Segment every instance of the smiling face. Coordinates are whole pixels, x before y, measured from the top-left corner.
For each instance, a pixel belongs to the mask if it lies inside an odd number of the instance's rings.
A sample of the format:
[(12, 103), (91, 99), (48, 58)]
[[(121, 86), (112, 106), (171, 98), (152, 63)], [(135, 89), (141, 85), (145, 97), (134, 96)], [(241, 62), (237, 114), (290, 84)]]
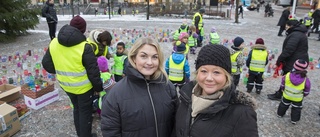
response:
[(187, 43), (188, 41), (188, 37), (184, 37), (180, 40), (184, 43)]
[(224, 71), (224, 69), (218, 66), (212, 65), (202, 65), (198, 70), (197, 74), (196, 79), (198, 83), (201, 87), (203, 89), (202, 94), (203, 95), (210, 95), (220, 90), (226, 85), (227, 81), (226, 71)]
[(151, 45), (147, 44), (145, 44), (138, 50), (137, 54), (133, 59), (134, 64), (135, 62), (136, 68), (141, 74), (143, 74), (146, 79), (150, 79), (151, 74), (152, 75), (157, 71), (159, 66), (159, 62), (158, 53), (155, 47)]

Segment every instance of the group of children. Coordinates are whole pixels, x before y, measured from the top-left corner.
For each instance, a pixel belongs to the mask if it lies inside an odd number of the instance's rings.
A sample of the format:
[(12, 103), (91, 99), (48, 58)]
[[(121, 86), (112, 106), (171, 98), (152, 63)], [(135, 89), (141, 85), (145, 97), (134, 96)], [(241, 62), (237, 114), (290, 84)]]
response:
[[(282, 77), (282, 81), (280, 86), (282, 90), (283, 96), (277, 110), (277, 114), (280, 118), (284, 116), (286, 112), (291, 104), (291, 123), (296, 124), (300, 120), (302, 107), (302, 102), (304, 98), (309, 94), (310, 90), (311, 84), (307, 76), (307, 72), (308, 64), (306, 60), (299, 59), (294, 63), (293, 70)], [(258, 38), (253, 46), (252, 46), (245, 63), (249, 69), (248, 73), (249, 73), (248, 81), (246, 87), (248, 93), (251, 93), (254, 87), (257, 94), (260, 94), (263, 87), (263, 74), (265, 70), (265, 67), (268, 63), (268, 54), (267, 49), (262, 38)], [(232, 71), (234, 85), (238, 85), (242, 68), (244, 62), (241, 49), (243, 48), (244, 44), (244, 40), (237, 36), (234, 40), (234, 44), (230, 50), (231, 55)]]
[[(233, 40), (233, 44), (230, 49), (230, 57), (232, 65), (232, 73), (234, 85), (238, 86), (240, 80), (240, 76), (242, 72), (243, 64), (248, 68), (248, 79), (246, 87), (248, 93), (251, 93), (254, 88), (257, 94), (261, 94), (261, 90), (263, 89), (263, 75), (265, 71), (265, 68), (269, 61), (268, 53), (267, 48), (264, 44), (264, 40), (261, 38), (256, 39), (255, 44), (251, 46), (251, 50), (245, 60), (243, 56), (242, 50), (245, 46), (243, 38), (237, 37)], [(282, 117), (291, 104), (292, 107), (291, 116), (291, 123), (296, 125), (296, 122), (300, 120), (302, 105), (303, 98), (309, 94), (311, 85), (309, 80), (306, 75), (308, 66), (308, 62), (300, 59), (296, 61), (293, 67), (294, 69), (289, 73), (284, 76), (283, 75), (281, 87), (283, 90), (283, 96), (281, 102), (278, 107), (277, 111), (278, 117)], [(190, 54), (195, 54), (196, 42), (197, 38), (197, 34), (192, 30), (193, 26), (188, 27), (185, 23), (174, 33), (174, 46), (172, 55), (166, 60), (165, 69), (169, 77), (169, 79), (174, 85), (180, 89), (185, 83), (190, 81), (190, 67), (188, 61), (188, 52), (190, 48)], [(220, 44), (220, 37), (213, 26), (209, 34), (210, 42), (208, 46), (213, 46), (216, 44)]]

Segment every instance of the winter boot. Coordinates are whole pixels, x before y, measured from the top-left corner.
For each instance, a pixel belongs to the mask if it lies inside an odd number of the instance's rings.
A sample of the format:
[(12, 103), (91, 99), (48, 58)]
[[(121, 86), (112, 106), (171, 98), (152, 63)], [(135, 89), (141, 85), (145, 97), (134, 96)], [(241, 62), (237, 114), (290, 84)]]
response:
[(279, 100), (281, 100), (282, 92), (277, 91), (273, 94), (268, 94), (267, 97), (268, 95), (268, 99), (273, 100), (281, 101)]
[(247, 89), (247, 92), (250, 93), (252, 92), (252, 89)]
[(259, 94), (261, 93), (261, 89), (256, 89), (256, 93)]

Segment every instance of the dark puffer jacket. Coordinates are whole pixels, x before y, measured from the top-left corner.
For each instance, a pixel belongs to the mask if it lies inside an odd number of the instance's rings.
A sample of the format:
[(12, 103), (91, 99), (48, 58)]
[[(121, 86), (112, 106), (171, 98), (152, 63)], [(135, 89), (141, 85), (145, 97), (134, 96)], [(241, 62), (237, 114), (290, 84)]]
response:
[(285, 9), (282, 13), (277, 25), (278, 26), (285, 26), (287, 21), (290, 19), (288, 19), (290, 14), (290, 13), (289, 9)]
[(101, 118), (101, 129), (104, 137), (153, 137), (170, 137), (173, 133), (175, 114), (178, 100), (176, 91), (173, 85), (169, 80), (167, 84), (163, 77), (156, 80), (147, 81), (141, 73), (140, 73), (130, 65), (127, 67), (127, 75), (112, 88), (103, 99)]
[(191, 124), (192, 119), (191, 115), (192, 109), (192, 101), (191, 97), (192, 95), (192, 91), (196, 84), (197, 83), (193, 81), (184, 86), (180, 91), (180, 104), (176, 116), (176, 131), (177, 137), (240, 137), (258, 137), (258, 132), (256, 112), (253, 110), (256, 106), (256, 102), (249, 94), (242, 92), (236, 91), (235, 86), (232, 86), (224, 91), (224, 95), (220, 99), (204, 110), (199, 113), (194, 120), (193, 124)]
[[(87, 44), (86, 44), (84, 49), (84, 53), (82, 55), (82, 63), (86, 70), (89, 79), (93, 86), (94, 91), (98, 91), (99, 92), (103, 90), (102, 86), (102, 82), (100, 78), (100, 73), (96, 60), (96, 58), (93, 52), (91, 45)], [(62, 46), (71, 47), (76, 45), (84, 41), (86, 41), (86, 38), (78, 29), (68, 25), (64, 25), (60, 30), (57, 37), (58, 41)], [(56, 72), (50, 52), (49, 48), (42, 59), (42, 64), (45, 70), (49, 72), (49, 73), (56, 74)]]
[(57, 22), (58, 20), (56, 12), (56, 9), (54, 8), (54, 4), (52, 4), (47, 1), (45, 5), (42, 10), (42, 16), (45, 17), (46, 17), (47, 22), (50, 23)]
[(284, 41), (282, 48), (282, 51), (277, 60), (277, 65), (279, 65), (281, 61), (283, 64), (284, 65), (282, 70), (285, 72), (288, 72), (292, 70), (294, 62), (298, 59), (302, 59), (308, 62), (309, 62), (308, 47), (308, 39), (306, 35), (307, 29), (304, 25), (300, 25), (298, 26), (292, 27), (287, 30), (287, 36)]

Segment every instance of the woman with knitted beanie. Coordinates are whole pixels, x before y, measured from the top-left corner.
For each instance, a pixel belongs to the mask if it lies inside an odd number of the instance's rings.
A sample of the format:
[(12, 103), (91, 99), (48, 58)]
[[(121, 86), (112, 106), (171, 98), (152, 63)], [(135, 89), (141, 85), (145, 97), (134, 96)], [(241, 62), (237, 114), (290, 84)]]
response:
[(229, 49), (221, 45), (208, 45), (203, 47), (200, 51), (195, 64), (196, 68), (196, 76), (195, 80), (184, 85), (180, 91), (180, 103), (176, 115), (176, 133), (177, 137), (185, 137), (189, 136), (196, 137), (210, 137), (233, 136), (258, 137), (257, 117), (255, 112), (256, 106), (256, 102), (254, 98), (247, 93), (243, 92), (237, 90), (232, 81), (231, 70), (231, 63)]

